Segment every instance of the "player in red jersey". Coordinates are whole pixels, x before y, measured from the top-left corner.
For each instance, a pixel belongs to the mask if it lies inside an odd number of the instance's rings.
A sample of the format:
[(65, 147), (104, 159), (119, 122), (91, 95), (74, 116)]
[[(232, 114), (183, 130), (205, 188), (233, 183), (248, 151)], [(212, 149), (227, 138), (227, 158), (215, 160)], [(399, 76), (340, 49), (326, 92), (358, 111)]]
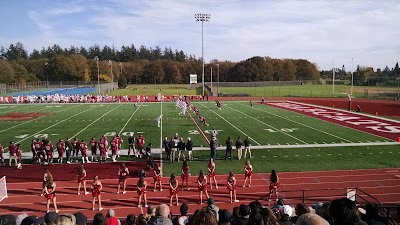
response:
[(51, 141), (47, 141), (47, 142), (44, 146), (45, 151), (47, 159), (47, 164), (52, 164), (53, 160), (53, 143), (52, 145)]
[(237, 202), (239, 202), (236, 197), (236, 179), (233, 174), (233, 172), (230, 172), (228, 177), (227, 180), (227, 187), (229, 191), (230, 195), (230, 203)]
[(181, 189), (183, 192), (183, 188), (185, 181), (186, 183), (187, 190), (190, 190), (188, 183), (189, 173), (190, 169), (186, 160), (182, 162), (184, 163), (183, 164), (181, 170), (182, 185)]
[(144, 148), (145, 140), (142, 134), (141, 133), (137, 139), (136, 138), (137, 142), (138, 149), (139, 155), (140, 158), (143, 153)]
[[(109, 144), (106, 136), (104, 135), (103, 135), (100, 140), (101, 141), (105, 143), (106, 149), (108, 149)], [(109, 158), (107, 150), (105, 155), (107, 159), (108, 158)]]
[(142, 175), (139, 179), (139, 181), (137, 183), (137, 192), (139, 196), (138, 201), (138, 207), (142, 207), (141, 202), (141, 201), (143, 197), (144, 201), (145, 206), (143, 207), (148, 207), (147, 202), (147, 195), (146, 197), (147, 189), (147, 182), (145, 181), (143, 176)]
[(49, 212), (50, 203), (53, 202), (53, 205), (56, 213), (58, 213), (59, 212), (57, 208), (56, 199), (56, 191), (55, 193), (56, 188), (56, 184), (53, 182), (53, 178), (49, 178), (49, 180), (47, 180), (45, 185), (44, 188), (45, 192), (44, 196), (46, 197), (47, 201), (47, 212)]
[(5, 164), (4, 163), (4, 158), (3, 153), (4, 155), (4, 149), (0, 143), (0, 153), (1, 165)]
[(119, 134), (116, 135), (117, 145), (117, 156), (119, 159), (120, 155), (120, 151), (122, 146), (123, 141)]
[(92, 138), (90, 142), (91, 152), (91, 160), (92, 162), (97, 161), (98, 161), (97, 156), (97, 149), (98, 143), (95, 138)]
[(179, 184), (174, 174), (172, 174), (169, 182), (170, 188), (170, 206), (172, 206), (173, 197), (177, 198), (176, 199), (176, 204), (178, 207), (178, 198), (179, 188)]
[(117, 187), (117, 194), (119, 194), (121, 183), (123, 187), (123, 191), (122, 194), (126, 194), (126, 179), (129, 172), (128, 168), (126, 167), (124, 163), (122, 163), (118, 172), (119, 179)]
[(105, 139), (101, 139), (99, 143), (98, 144), (100, 152), (100, 162), (105, 162), (106, 160), (107, 146), (105, 141), (103, 140)]
[(207, 180), (205, 176), (203, 171), (201, 170), (199, 174), (199, 176), (197, 180), (198, 184), (198, 188), (199, 192), (200, 202), (198, 203), (202, 204), (203, 203), (202, 198), (203, 200), (203, 191), (205, 194), (207, 199), (209, 199), (209, 197), (207, 189)]
[(17, 164), (17, 169), (22, 169), (22, 151), (19, 143), (18, 145), (17, 143), (16, 148)]
[(248, 187), (252, 186), (251, 185), (251, 177), (253, 173), (253, 168), (248, 159), (245, 164), (245, 168), (244, 166), (245, 172), (245, 177), (243, 185), (244, 188), (248, 179), (249, 180), (249, 184)]
[(216, 179), (215, 168), (215, 164), (213, 158), (211, 158), (209, 159), (208, 168), (208, 176), (210, 185), (210, 189), (212, 189), (212, 181), (214, 181), (216, 188), (217, 190), (218, 188), (218, 187)]
[(45, 155), (43, 147), (43, 143), (38, 139), (34, 142), (34, 146), (36, 153), (36, 162), (38, 162), (40, 164), (43, 159), (43, 163), (45, 160)]
[(73, 147), (73, 151), (71, 155), (75, 157), (75, 162), (78, 162), (78, 154), (80, 150), (80, 146), (78, 138), (74, 138), (74, 141), (72, 143)]
[(81, 164), (78, 169), (77, 171), (77, 175), (76, 175), (78, 183), (78, 190), (77, 194), (80, 195), (81, 184), (82, 185), (83, 183), (84, 194), (86, 195), (90, 193), (88, 191), (87, 193), (86, 182), (86, 178), (87, 174), (85, 169), (84, 168), (83, 164)]
[(112, 151), (112, 161), (115, 162), (116, 162), (117, 146), (117, 142), (116, 137), (112, 137), (114, 138), (110, 141), (110, 147)]
[(159, 184), (160, 190), (161, 192), (162, 190), (161, 173), (161, 169), (158, 163), (156, 161), (154, 164), (154, 173), (153, 177), (154, 181), (154, 192), (156, 191), (157, 185), (158, 184)]
[(57, 147), (58, 157), (59, 155), (58, 159), (58, 163), (63, 163), (63, 159), (65, 151), (65, 144), (63, 140), (64, 139), (60, 139), (58, 143), (57, 142)]
[(87, 163), (90, 163), (89, 159), (88, 161), (87, 150), (87, 146), (86, 142), (83, 141), (85, 140), (80, 140), (82, 141), (78, 144), (80, 145), (80, 149), (82, 157), (82, 163), (85, 163), (85, 159)]
[(205, 124), (203, 125), (209, 126), (209, 124), (207, 122), (205, 117), (201, 116), (199, 116), (200, 123)]
[(95, 176), (94, 179), (91, 189), (92, 193), (92, 210), (95, 210), (95, 203), (97, 199), (98, 201), (99, 206), (99, 210), (100, 212), (103, 208), (101, 206), (101, 196), (102, 184), (99, 180), (98, 176)]

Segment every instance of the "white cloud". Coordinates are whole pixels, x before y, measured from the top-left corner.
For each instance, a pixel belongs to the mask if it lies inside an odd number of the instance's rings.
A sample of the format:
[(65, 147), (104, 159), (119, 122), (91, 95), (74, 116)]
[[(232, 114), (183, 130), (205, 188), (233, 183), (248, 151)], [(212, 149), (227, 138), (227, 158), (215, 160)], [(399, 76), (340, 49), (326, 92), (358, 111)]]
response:
[[(204, 35), (205, 57), (207, 61), (214, 59), (238, 61), (257, 55), (279, 58), (305, 58), (318, 64), (321, 69), (328, 69), (332, 67), (332, 59), (338, 65), (351, 69), (351, 58), (354, 57), (354, 67), (358, 64), (384, 68), (387, 64), (390, 68), (399, 60), (400, 44), (397, 40), (400, 35), (397, 23), (400, 19), (400, 2), (395, 0), (380, 1), (366, 0), (339, 0), (325, 1), (309, 0), (305, 1), (295, 0), (270, 1), (266, 0), (243, 1), (239, 0), (212, 0), (208, 1), (194, 0), (185, 1), (181, 0), (129, 0), (85, 1), (65, 1), (61, 4), (49, 4), (46, 10), (31, 10), (28, 15), (37, 25), (39, 32), (28, 35), (29, 39), (37, 41), (35, 48), (58, 43), (63, 47), (98, 44), (118, 47), (133, 44), (138, 47), (143, 44), (149, 47), (159, 46), (182, 50), (187, 53), (201, 56), (201, 23), (194, 20), (194, 13), (211, 13), (210, 22), (204, 22)], [(35, 45), (35, 42), (26, 41), (25, 46)], [(78, 21), (70, 22), (72, 17), (79, 17)]]

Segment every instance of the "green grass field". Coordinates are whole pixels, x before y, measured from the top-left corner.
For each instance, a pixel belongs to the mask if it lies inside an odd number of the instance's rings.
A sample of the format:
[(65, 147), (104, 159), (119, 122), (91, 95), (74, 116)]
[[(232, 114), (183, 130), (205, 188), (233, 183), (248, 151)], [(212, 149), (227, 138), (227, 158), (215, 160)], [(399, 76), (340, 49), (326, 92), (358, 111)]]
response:
[[(119, 132), (124, 139), (123, 148), (127, 148), (127, 138), (133, 131), (136, 137), (139, 133), (144, 135), (147, 143), (152, 143), (155, 151), (160, 152), (161, 142), (164, 136), (172, 137), (177, 133), (183, 138), (191, 137), (195, 146), (201, 149), (208, 149), (208, 143), (201, 133), (204, 132), (209, 138), (209, 132), (213, 127), (219, 131), (218, 140), (222, 146), (218, 153), (218, 157), (223, 157), (225, 141), (229, 135), (235, 140), (239, 136), (244, 137), (249, 136), (254, 147), (252, 163), (256, 172), (268, 172), (273, 168), (283, 171), (291, 171), (396, 167), (400, 166), (400, 148), (389, 140), (295, 113), (263, 105), (255, 104), (254, 110), (249, 107), (248, 102), (232, 101), (222, 102), (224, 109), (218, 110), (213, 102), (197, 102), (193, 103), (207, 119), (209, 127), (201, 126), (201, 132), (197, 127), (198, 120), (191, 111), (194, 122), (189, 115), (179, 115), (174, 103), (142, 103), (135, 109), (132, 103), (112, 104), (56, 104), (0, 105), (0, 116), (12, 113), (24, 113), (29, 112), (52, 113), (37, 119), (22, 121), (0, 121), (0, 142), (5, 148), (11, 140), (20, 143), (25, 151), (30, 151), (29, 145), (32, 139), (46, 136), (55, 144), (60, 138), (77, 137), (81, 140), (88, 141), (93, 137), (98, 139), (104, 134), (110, 137)], [(197, 150), (193, 152), (196, 159), (191, 164), (192, 171), (206, 169), (206, 162), (210, 152), (206, 150)], [(226, 173), (230, 171), (242, 172), (244, 161), (232, 160), (232, 162), (222, 163), (218, 162), (218, 173)], [(166, 163), (164, 158), (163, 168), (164, 174), (179, 173), (181, 164), (174, 164)], [(156, 117), (163, 113), (162, 129), (157, 127)], [(327, 144), (333, 144), (337, 147), (323, 147)], [(154, 155), (154, 159), (159, 158), (159, 153)], [(342, 147), (343, 144), (355, 146)], [(366, 146), (357, 146), (364, 142)], [(371, 146), (377, 143), (381, 146)], [(298, 145), (305, 146), (297, 149)]]

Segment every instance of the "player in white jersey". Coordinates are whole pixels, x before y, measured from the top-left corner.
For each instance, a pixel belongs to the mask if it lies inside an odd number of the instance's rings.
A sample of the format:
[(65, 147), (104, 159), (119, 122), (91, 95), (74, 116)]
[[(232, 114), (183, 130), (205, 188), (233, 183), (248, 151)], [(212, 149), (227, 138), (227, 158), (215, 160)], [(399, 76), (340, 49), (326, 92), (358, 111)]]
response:
[(159, 128), (161, 126), (161, 122), (162, 118), (163, 115), (161, 115), (156, 118), (158, 126)]

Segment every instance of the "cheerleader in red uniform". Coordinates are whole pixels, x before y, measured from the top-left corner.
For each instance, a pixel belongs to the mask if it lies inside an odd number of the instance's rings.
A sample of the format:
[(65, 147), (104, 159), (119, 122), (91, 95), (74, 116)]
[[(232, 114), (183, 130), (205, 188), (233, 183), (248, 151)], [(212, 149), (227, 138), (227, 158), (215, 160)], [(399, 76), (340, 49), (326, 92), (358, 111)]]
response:
[(279, 181), (279, 177), (277, 175), (275, 170), (272, 170), (271, 173), (270, 177), (269, 194), (268, 202), (269, 202), (273, 192), (274, 194), (275, 192), (276, 199), (278, 199), (278, 188), (280, 185)]
[(154, 183), (154, 192), (156, 192), (157, 186), (157, 184), (159, 184), (160, 190), (161, 192), (162, 190), (161, 173), (161, 169), (157, 162), (155, 162), (154, 165), (154, 173), (153, 177)]
[(95, 176), (94, 179), (91, 189), (92, 191), (92, 210), (95, 210), (95, 206), (96, 198), (98, 201), (99, 206), (99, 210), (100, 212), (103, 208), (101, 206), (101, 194), (102, 184), (99, 180), (98, 176)]
[(188, 190), (190, 190), (188, 183), (189, 173), (190, 169), (186, 160), (184, 162), (183, 160), (183, 165), (181, 169), (182, 186), (181, 189), (183, 192), (183, 187), (186, 180), (187, 191)]
[(245, 172), (245, 179), (243, 185), (244, 188), (248, 179), (249, 180), (249, 184), (248, 187), (252, 186), (251, 185), (251, 177), (253, 173), (253, 169), (251, 164), (250, 163), (248, 159), (245, 164), (245, 168), (244, 166)]
[(239, 202), (236, 197), (236, 179), (233, 174), (233, 172), (230, 172), (228, 177), (227, 180), (227, 185), (228, 183), (227, 187), (229, 191), (230, 195), (230, 203), (237, 202)]
[(210, 189), (212, 189), (212, 181), (214, 181), (216, 188), (217, 190), (218, 188), (218, 187), (215, 174), (215, 164), (213, 158), (211, 158), (209, 159), (208, 168), (208, 176), (210, 185)]
[(89, 194), (89, 192), (87, 192), (86, 183), (86, 175), (87, 177), (86, 170), (84, 168), (83, 164), (81, 164), (78, 169), (77, 171), (77, 175), (76, 175), (78, 183), (78, 190), (77, 194), (80, 195), (81, 184), (82, 185), (83, 183), (83, 187), (85, 195)]
[(170, 180), (169, 185), (170, 183), (170, 206), (172, 206), (172, 203), (173, 197), (176, 197), (176, 204), (178, 207), (178, 199), (179, 185), (174, 174), (172, 174)]
[(41, 195), (42, 197), (45, 193), (45, 186), (48, 181), (49, 180), (53, 178), (52, 175), (48, 169), (45, 169), (44, 172), (43, 177), (42, 190)]
[(137, 185), (137, 192), (139, 196), (138, 205), (138, 207), (142, 207), (141, 203), (142, 197), (144, 200), (144, 204), (146, 205), (143, 207), (148, 207), (147, 202), (147, 198), (146, 194), (147, 192), (146, 187), (147, 189), (147, 183), (144, 179), (144, 177), (140, 177), (138, 182)]
[(45, 191), (44, 197), (45, 196), (47, 200), (47, 212), (50, 212), (49, 207), (50, 207), (50, 203), (53, 202), (53, 205), (56, 213), (60, 212), (59, 211), (57, 208), (56, 199), (56, 194), (55, 190), (56, 188), (56, 184), (54, 183), (52, 178), (49, 178), (46, 182), (44, 189)]
[(203, 202), (202, 203), (202, 199), (203, 195), (202, 197), (203, 192), (204, 192), (208, 200), (209, 196), (207, 189), (207, 180), (205, 176), (203, 171), (201, 170), (199, 174), (198, 181), (197, 179), (198, 185), (199, 194), (200, 198), (200, 202), (198, 203), (202, 204)]
[(119, 180), (117, 188), (117, 194), (119, 194), (119, 192), (121, 184), (123, 185), (123, 190), (122, 194), (126, 194), (126, 177), (129, 173), (129, 171), (127, 167), (126, 167), (124, 163), (122, 163), (120, 167), (120, 170), (118, 172)]

